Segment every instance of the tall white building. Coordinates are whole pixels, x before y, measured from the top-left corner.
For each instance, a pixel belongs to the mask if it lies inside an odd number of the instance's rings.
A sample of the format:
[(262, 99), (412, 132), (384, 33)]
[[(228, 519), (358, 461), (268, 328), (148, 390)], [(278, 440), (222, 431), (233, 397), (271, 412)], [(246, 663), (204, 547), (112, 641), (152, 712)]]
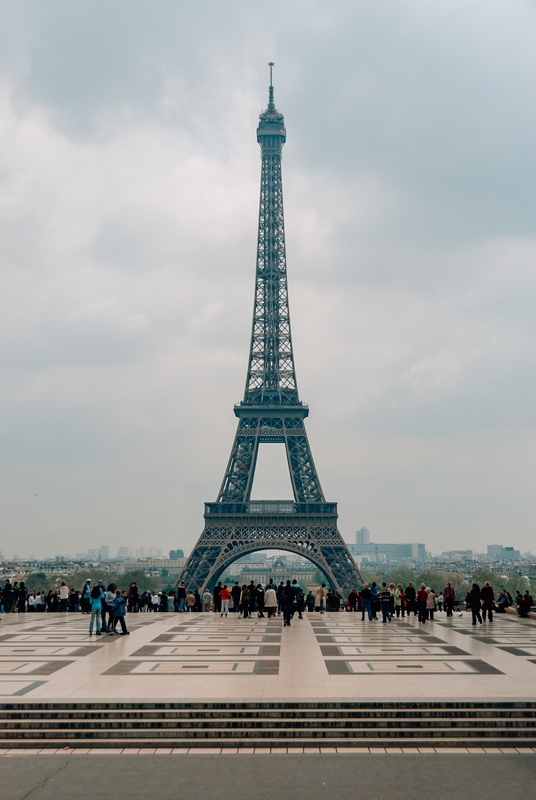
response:
[(363, 527), (357, 531), (355, 535), (355, 543), (358, 545), (365, 545), (370, 543), (370, 531), (365, 527)]

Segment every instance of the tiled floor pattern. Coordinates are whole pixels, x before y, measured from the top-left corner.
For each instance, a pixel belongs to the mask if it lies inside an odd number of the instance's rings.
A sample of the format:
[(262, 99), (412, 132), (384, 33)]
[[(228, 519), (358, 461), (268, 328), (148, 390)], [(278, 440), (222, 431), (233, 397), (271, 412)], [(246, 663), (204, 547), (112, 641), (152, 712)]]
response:
[(343, 615), (339, 618), (334, 616), (328, 621), (316, 618), (311, 622), (323, 656), (340, 656), (340, 660), (325, 659), (328, 673), (334, 675), (369, 675), (375, 673), (395, 675), (402, 672), (416, 674), (502, 674), (499, 670), (481, 659), (461, 658), (457, 656), (471, 656), (468, 652), (456, 646), (450, 645), (422, 628), (415, 630), (409, 622), (393, 620), (389, 623), (371, 622), (372, 630), (358, 626), (352, 616)]
[(535, 621), (495, 617), (494, 621), (472, 628), (470, 613), (447, 620), (442, 614), (432, 623), (420, 626), (414, 617), (389, 623), (362, 621), (360, 614), (305, 615), (303, 620), (294, 619), (291, 628), (283, 628), (281, 619), (241, 620), (235, 614), (223, 619), (214, 614), (128, 614), (127, 621), (131, 636), (88, 636), (88, 616), (65, 614), (2, 615), (0, 626), (0, 697), (33, 699), (114, 700), (164, 700), (373, 699), (533, 698), (536, 693), (536, 627)]
[(215, 614), (196, 614), (185, 617), (181, 624), (170, 629), (167, 633), (156, 636), (151, 643), (138, 649), (131, 656), (142, 656), (143, 660), (123, 660), (103, 673), (110, 674), (159, 676), (164, 674), (211, 673), (232, 675), (257, 674), (278, 674), (281, 637), (281, 620), (244, 620), (232, 619), (223, 621)]

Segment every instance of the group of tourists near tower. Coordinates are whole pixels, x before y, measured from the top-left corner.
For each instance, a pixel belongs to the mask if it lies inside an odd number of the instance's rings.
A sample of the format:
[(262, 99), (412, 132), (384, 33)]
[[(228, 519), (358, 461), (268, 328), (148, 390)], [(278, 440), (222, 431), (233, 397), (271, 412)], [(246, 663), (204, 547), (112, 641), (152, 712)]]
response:
[(481, 588), (475, 582), (461, 601), (450, 580), (439, 593), (422, 583), (417, 588), (410, 581), (404, 589), (402, 583), (364, 583), (360, 589), (352, 589), (346, 598), (325, 584), (313, 589), (302, 588), (297, 579), (276, 582), (271, 579), (264, 585), (252, 581), (248, 584), (218, 582), (212, 591), (187, 588), (183, 580), (176, 589), (156, 592), (148, 589), (140, 591), (136, 583), (131, 583), (129, 590), (121, 591), (113, 583), (106, 586), (102, 579), (92, 586), (89, 578), (81, 591), (68, 587), (63, 580), (59, 590), (27, 591), (24, 582), (11, 584), (9, 580), (0, 586), (0, 613), (63, 612), (80, 612), (89, 616), (89, 634), (120, 633), (127, 636), (126, 613), (179, 613), (214, 612), (222, 618), (236, 615), (238, 619), (282, 617), (286, 628), (294, 618), (302, 619), (304, 613), (336, 613), (342, 611), (361, 613), (361, 620), (389, 622), (394, 618), (416, 617), (419, 623), (433, 622), (435, 613), (444, 613), (447, 617), (471, 611), (473, 626), (487, 620), (492, 623), (494, 613), (504, 613), (511, 605), (522, 618), (528, 616), (534, 601), (529, 591), (517, 591), (514, 598), (504, 589), (497, 594), (487, 580)]

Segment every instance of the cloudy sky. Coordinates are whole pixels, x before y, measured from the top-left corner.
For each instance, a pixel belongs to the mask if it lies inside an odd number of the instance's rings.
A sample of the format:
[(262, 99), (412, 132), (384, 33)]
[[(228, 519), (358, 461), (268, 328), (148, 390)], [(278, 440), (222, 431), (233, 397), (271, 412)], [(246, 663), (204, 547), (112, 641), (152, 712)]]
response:
[[(291, 311), (300, 396), (311, 408), (308, 432), (327, 500), (339, 501), (340, 529), (347, 541), (364, 524), (377, 542), (423, 541), (432, 552), (502, 543), (534, 550), (536, 431), (535, 267), (536, 5), (530, 0), (306, 0), (207, 0), (3, 1), (0, 8), (0, 547), (5, 555), (73, 553), (103, 544), (192, 548), (203, 527), (203, 502), (216, 499), (236, 427), (231, 405), (242, 398), (252, 309), (260, 162), (254, 129), (267, 98), (267, 61), (275, 61), (276, 106), (285, 114), (284, 184)], [(288, 494), (277, 445), (261, 453), (255, 496), (277, 498)]]

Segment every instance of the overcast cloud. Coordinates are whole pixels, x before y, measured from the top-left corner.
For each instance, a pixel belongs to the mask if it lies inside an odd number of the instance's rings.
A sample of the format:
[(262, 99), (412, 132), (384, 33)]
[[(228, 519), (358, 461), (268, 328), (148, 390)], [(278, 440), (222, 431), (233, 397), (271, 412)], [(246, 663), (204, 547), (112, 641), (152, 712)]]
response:
[[(75, 553), (101, 544), (192, 548), (203, 527), (203, 501), (215, 500), (235, 433), (232, 406), (243, 394), (253, 296), (259, 175), (258, 114), (266, 106), (267, 61), (275, 60), (276, 105), (285, 115), (284, 183), (291, 313), (301, 399), (310, 405), (309, 437), (327, 499), (338, 501), (342, 536), (352, 542), (354, 530), (366, 524), (375, 541), (423, 541), (434, 553), (457, 547), (482, 551), (489, 542), (533, 548), (535, 511), (536, 291), (536, 103), (536, 6), (528, 0), (386, 0), (321, 2), (228, 0), (138, 2), (134, 0), (17, 2), (0, 3), (0, 549), (6, 554)], [(275, 496), (284, 489), (268, 457), (256, 495)]]

